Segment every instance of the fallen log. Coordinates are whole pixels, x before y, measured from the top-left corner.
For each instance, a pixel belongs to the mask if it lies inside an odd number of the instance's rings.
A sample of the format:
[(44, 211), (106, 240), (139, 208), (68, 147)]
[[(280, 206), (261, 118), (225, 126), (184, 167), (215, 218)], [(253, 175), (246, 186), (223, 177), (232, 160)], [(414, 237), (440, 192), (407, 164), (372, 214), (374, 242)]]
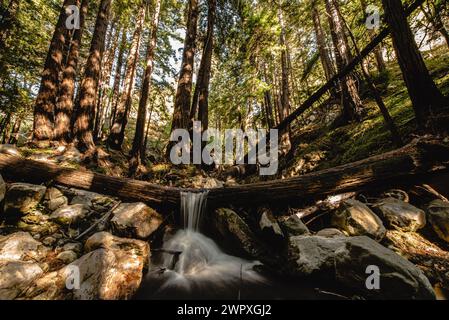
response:
[[(329, 195), (364, 190), (380, 186), (385, 189), (391, 186), (420, 181), (426, 176), (448, 170), (449, 166), (449, 146), (439, 141), (427, 139), (423, 140), (418, 139), (402, 148), (356, 162), (284, 180), (277, 180), (209, 190), (208, 203), (211, 207), (226, 206), (233, 204), (241, 204), (245, 205), (256, 204), (262, 205), (290, 201), (309, 199), (319, 200)], [(179, 207), (181, 192), (200, 192), (200, 190), (174, 188), (161, 186), (141, 181), (112, 177), (83, 170), (61, 168), (55, 165), (26, 159), (14, 156), (0, 154), (0, 174), (8, 180), (15, 181), (22, 181), (38, 184), (51, 182), (68, 187), (87, 190), (118, 197), (122, 200), (140, 201), (159, 207)]]
[(214, 190), (209, 190), (208, 203), (225, 206), (234, 203), (246, 201), (247, 202), (263, 204), (298, 199), (319, 199), (325, 196), (355, 191), (362, 191), (377, 187), (387, 188), (390, 186), (406, 184), (422, 180), (433, 173), (449, 170), (449, 146), (438, 141), (424, 140), (417, 140), (402, 148), (356, 162), (283, 180), (269, 181)]

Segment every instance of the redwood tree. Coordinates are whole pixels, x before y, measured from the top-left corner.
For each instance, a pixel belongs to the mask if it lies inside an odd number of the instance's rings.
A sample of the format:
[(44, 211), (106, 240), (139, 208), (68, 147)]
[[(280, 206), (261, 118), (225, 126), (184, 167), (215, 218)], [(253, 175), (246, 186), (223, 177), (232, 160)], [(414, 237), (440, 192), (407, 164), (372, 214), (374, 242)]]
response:
[(138, 168), (141, 162), (145, 161), (145, 125), (147, 113), (147, 105), (151, 87), (151, 80), (154, 67), (154, 57), (157, 41), (157, 31), (159, 23), (161, 0), (156, 0), (156, 5), (153, 16), (151, 26), (151, 35), (147, 44), (146, 61), (146, 66), (143, 77), (141, 94), (139, 102), (138, 114), (136, 123), (136, 127), (131, 154), (130, 167), (130, 174), (134, 174)]
[[(59, 98), (55, 110), (55, 124), (53, 140), (58, 141), (64, 144), (69, 142), (71, 130), (70, 131), (71, 117), (73, 112), (75, 85), (79, 59), (79, 54), (84, 28), (85, 17), (86, 17), (89, 4), (89, 0), (83, 0), (80, 9), (80, 28), (75, 30), (72, 37), (67, 60), (64, 70), (59, 94)], [(77, 0), (77, 5), (80, 3)]]
[(440, 112), (443, 108), (447, 108), (448, 104), (444, 97), (438, 89), (430, 75), (428, 70), (420, 53), (409, 25), (406, 16), (401, 0), (382, 0), (385, 12), (386, 19), (391, 31), (394, 46), (396, 54), (408, 92), (412, 102), (417, 122), (420, 128), (424, 128), (429, 125), (430, 116)]
[(76, 3), (75, 0), (64, 0), (47, 55), (42, 76), (40, 87), (35, 103), (34, 110), (34, 122), (33, 139), (36, 141), (48, 140), (52, 138), (54, 121), (54, 110), (59, 88), (59, 76), (62, 69), (64, 50), (64, 44), (68, 35), (68, 30), (65, 25), (68, 15), (67, 7)]
[(181, 70), (179, 78), (177, 90), (174, 103), (174, 111), (172, 123), (172, 131), (181, 128), (187, 129), (188, 125), (191, 108), (192, 84), (194, 65), (194, 60), (196, 48), (197, 26), (199, 12), (198, 5), (198, 0), (189, 0), (189, 5), (187, 25), (182, 62)]
[(76, 119), (74, 125), (74, 135), (76, 136), (78, 147), (83, 151), (93, 152), (95, 148), (93, 137), (93, 124), (95, 112), (95, 101), (101, 69), (101, 63), (103, 54), (105, 47), (105, 40), (109, 19), (111, 4), (111, 0), (101, 0), (100, 6), (98, 12), (89, 54), (85, 69), (85, 74), (81, 84), (80, 91), (79, 104), (76, 111)]
[(120, 98), (117, 108), (114, 122), (112, 126), (108, 140), (108, 146), (112, 149), (117, 150), (121, 150), (125, 135), (125, 131), (132, 102), (132, 92), (134, 88), (135, 75), (139, 54), (141, 36), (145, 19), (146, 7), (146, 0), (142, 0), (142, 1), (136, 21), (136, 27), (134, 32), (126, 66), (126, 72), (123, 87), (123, 92)]

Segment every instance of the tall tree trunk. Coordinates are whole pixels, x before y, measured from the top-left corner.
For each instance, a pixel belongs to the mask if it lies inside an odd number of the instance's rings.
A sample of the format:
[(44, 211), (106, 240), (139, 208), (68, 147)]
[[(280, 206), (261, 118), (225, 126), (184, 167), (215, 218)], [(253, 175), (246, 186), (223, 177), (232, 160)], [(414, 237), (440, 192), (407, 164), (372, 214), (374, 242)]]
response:
[(426, 128), (429, 124), (430, 117), (440, 112), (443, 108), (447, 106), (445, 99), (434, 83), (419, 51), (412, 32), (408, 23), (401, 0), (382, 0), (385, 12), (387, 23), (389, 24), (392, 35), (395, 50), (405, 83), (412, 102), (417, 122), (420, 128)]
[[(284, 19), (282, 9), (282, 2), (283, 1), (279, 0), (278, 11), (278, 17), (281, 28), (280, 41), (280, 45), (282, 46), (281, 57), (281, 87), (280, 121), (283, 121), (289, 114), (291, 109), (290, 100), (289, 76), (286, 41), (286, 35)], [(292, 147), (291, 142), (291, 130), (290, 126), (281, 132), (281, 143), (280, 148), (281, 152), (285, 155), (290, 152)]]
[(216, 15), (216, 0), (209, 0), (208, 5), (208, 25), (200, 67), (198, 74), (198, 78), (193, 99), (190, 117), (191, 120), (190, 127), (193, 123), (197, 118), (201, 123), (203, 132), (208, 129), (209, 115), (208, 101), (209, 93), (209, 89), (211, 74), (212, 59), (214, 43), (214, 31)]
[[(351, 55), (346, 35), (344, 31), (344, 27), (338, 5), (336, 0), (325, 0), (326, 7), (331, 31), (332, 38), (334, 45), (336, 59), (338, 72), (340, 72), (352, 59), (352, 53)], [(342, 107), (343, 107), (343, 124), (352, 121), (359, 121), (361, 116), (361, 111), (363, 106), (358, 91), (354, 75), (349, 74), (340, 83)]]
[(80, 9), (80, 28), (74, 31), (66, 64), (63, 72), (63, 76), (60, 89), (58, 102), (57, 102), (55, 110), (55, 126), (53, 140), (57, 141), (63, 144), (70, 142), (71, 126), (71, 119), (73, 111), (76, 75), (77, 74), (79, 58), (79, 53), (82, 40), (82, 35), (84, 30), (85, 18), (87, 14), (89, 4), (89, 0), (83, 0)]
[(19, 116), (17, 116), (13, 125), (9, 139), (6, 142), (10, 144), (16, 144), (18, 141), (20, 129), (22, 122), (22, 118)]
[(131, 152), (130, 167), (130, 174), (134, 175), (137, 171), (141, 163), (145, 161), (145, 145), (144, 141), (145, 131), (145, 125), (147, 114), (147, 107), (151, 86), (152, 75), (154, 67), (154, 58), (157, 41), (157, 35), (159, 23), (161, 4), (161, 0), (156, 0), (156, 5), (153, 16), (151, 26), (151, 34), (147, 45), (146, 60), (146, 66), (143, 77), (141, 94), (139, 102), (138, 114), (136, 124), (136, 129)]
[(34, 110), (34, 120), (33, 139), (36, 141), (48, 140), (52, 138), (54, 119), (54, 113), (55, 105), (58, 93), (60, 73), (62, 69), (64, 44), (68, 35), (68, 31), (65, 24), (68, 17), (67, 6), (75, 4), (75, 0), (65, 0), (61, 9), (59, 17), (47, 55), (46, 59), (40, 87), (35, 103)]
[(10, 0), (6, 9), (2, 14), (2, 18), (0, 21), (0, 50), (4, 50), (3, 49), (8, 38), (14, 25), (14, 22), (19, 8), (20, 2), (19, 0)]
[(312, 16), (317, 44), (318, 49), (320, 56), (321, 63), (325, 74), (326, 80), (328, 81), (335, 75), (335, 71), (334, 66), (331, 59), (331, 55), (326, 44), (326, 38), (322, 28), (320, 16), (319, 12), (316, 6), (316, 0), (312, 1)]
[(111, 0), (101, 0), (100, 6), (98, 12), (90, 49), (90, 53), (86, 65), (84, 77), (81, 84), (79, 104), (76, 113), (76, 118), (74, 126), (74, 134), (77, 139), (77, 143), (80, 150), (91, 153), (95, 151), (95, 145), (93, 137), (93, 125), (95, 110), (95, 101), (101, 70), (101, 62), (105, 47), (105, 40), (109, 19), (111, 4)]
[[(189, 0), (189, 8), (186, 33), (181, 70), (179, 78), (177, 90), (174, 103), (174, 111), (172, 123), (172, 131), (181, 128), (188, 129), (189, 118), (191, 109), (192, 85), (194, 65), (194, 60), (196, 48), (197, 26), (199, 11), (198, 4), (198, 0)], [(170, 153), (170, 147), (167, 152)]]
[(104, 66), (102, 69), (100, 84), (100, 89), (98, 94), (97, 103), (97, 115), (95, 120), (94, 133), (94, 139), (97, 140), (101, 135), (102, 125), (104, 122), (107, 110), (108, 95), (110, 86), (109, 84), (114, 60), (117, 47), (118, 46), (119, 30), (115, 26), (116, 22), (115, 20), (111, 26), (106, 48), (107, 48), (107, 52), (104, 56), (102, 64)]
[(124, 80), (123, 91), (116, 112), (115, 120), (108, 138), (108, 146), (112, 149), (117, 150), (121, 150), (125, 135), (125, 130), (128, 122), (128, 118), (132, 102), (132, 95), (134, 87), (136, 70), (139, 54), (141, 36), (145, 19), (146, 7), (146, 0), (141, 0), (143, 1), (140, 7), (136, 21), (136, 28), (134, 32), (126, 66), (126, 72)]
[(126, 38), (127, 32), (126, 28), (123, 28), (122, 33), (119, 50), (116, 66), (114, 83), (113, 86), (113, 90), (111, 98), (111, 102), (113, 105), (111, 112), (111, 117), (109, 125), (111, 129), (114, 123), (117, 109), (120, 99), (120, 87), (122, 76), (122, 72), (125, 52), (126, 46), (127, 36)]

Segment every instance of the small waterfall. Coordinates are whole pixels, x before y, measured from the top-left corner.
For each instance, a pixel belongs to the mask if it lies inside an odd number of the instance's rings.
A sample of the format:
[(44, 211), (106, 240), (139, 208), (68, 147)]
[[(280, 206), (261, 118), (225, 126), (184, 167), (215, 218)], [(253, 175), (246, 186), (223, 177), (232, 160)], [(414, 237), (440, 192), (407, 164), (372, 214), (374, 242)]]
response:
[(180, 230), (174, 235), (165, 241), (163, 245), (163, 253), (159, 264), (153, 266), (154, 270), (149, 272), (146, 279), (147, 287), (147, 292), (151, 292), (151, 298), (160, 299), (168, 298), (189, 299), (195, 297), (201, 299), (221, 298), (234, 299), (240, 297), (242, 285), (260, 287), (266, 285), (266, 279), (255, 271), (254, 267), (260, 263), (225, 254), (213, 240), (199, 232), (206, 208), (208, 192), (203, 193), (181, 193), (181, 216), (184, 226), (184, 230)]
[(208, 192), (197, 193), (187, 192), (181, 192), (181, 215), (183, 219), (184, 229), (192, 231), (199, 231), (200, 226), (207, 204), (207, 200)]

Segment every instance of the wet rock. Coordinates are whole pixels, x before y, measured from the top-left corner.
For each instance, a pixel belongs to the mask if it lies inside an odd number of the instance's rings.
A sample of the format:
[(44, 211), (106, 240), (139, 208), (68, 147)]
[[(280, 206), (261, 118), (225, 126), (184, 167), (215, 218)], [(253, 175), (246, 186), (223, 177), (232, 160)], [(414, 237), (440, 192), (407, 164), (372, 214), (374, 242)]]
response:
[(364, 204), (356, 200), (350, 199), (343, 202), (338, 210), (333, 214), (331, 219), (332, 225), (347, 232), (351, 236), (357, 236), (366, 235), (380, 242), (385, 236), (386, 230), (380, 218)]
[(389, 227), (402, 231), (407, 232), (414, 232), (422, 228), (426, 225), (426, 219), (424, 211), (413, 206), (407, 203), (397, 199), (393, 198), (388, 198), (381, 200), (374, 205), (374, 208), (377, 210), (387, 223)]
[(428, 205), (427, 209), (428, 215), (428, 219), (433, 229), (440, 239), (445, 240), (443, 241), (449, 242), (449, 203), (441, 200), (434, 200)]
[(4, 154), (14, 156), (21, 156), (21, 154), (20, 152), (15, 145), (7, 144), (4, 144), (0, 145), (0, 154)]
[(69, 205), (68, 204), (68, 200), (60, 190), (56, 188), (52, 187), (53, 188), (48, 188), (46, 193), (45, 196), (45, 202), (49, 210), (54, 211), (63, 206)]
[(48, 254), (48, 249), (41, 243), (35, 240), (29, 233), (23, 232), (16, 232), (18, 233), (11, 234), (4, 237), (0, 238), (0, 260), (17, 261), (28, 261), (26, 260), (38, 261), (42, 260)]
[(5, 197), (6, 189), (6, 184), (1, 175), (0, 176), (0, 202), (3, 201), (4, 197)]
[[(347, 286), (361, 291), (370, 297), (385, 299), (435, 299), (435, 294), (429, 280), (424, 276), (423, 272), (412, 263), (386, 248), (366, 237), (357, 237), (353, 238), (347, 238), (345, 245), (337, 251), (335, 260), (337, 281)], [(367, 271), (370, 266), (375, 268), (379, 271), (380, 281), (378, 290), (368, 290), (366, 283), (368, 275), (372, 274)]]
[(65, 264), (69, 264), (76, 260), (78, 258), (77, 254), (73, 251), (64, 251), (60, 253), (59, 253), (56, 258)]
[(294, 236), (307, 235), (311, 233), (307, 227), (297, 215), (293, 215), (283, 221), (280, 221), (279, 223), (284, 233), (290, 237)]
[(143, 239), (146, 239), (154, 233), (160, 226), (163, 222), (162, 216), (153, 209), (142, 203), (123, 203), (118, 208), (113, 211), (113, 218), (111, 219), (111, 223), (116, 234), (120, 236)]
[(76, 204), (74, 205), (70, 205), (62, 207), (57, 210), (50, 215), (50, 219), (55, 221), (60, 224), (65, 225), (70, 225), (75, 224), (87, 217), (90, 213), (90, 209), (86, 205), (80, 204)]
[(341, 237), (346, 237), (346, 236), (341, 230), (333, 228), (327, 228), (319, 231), (316, 235), (317, 236), (328, 238)]
[(269, 210), (265, 209), (263, 209), (259, 223), (260, 228), (265, 238), (276, 242), (283, 242), (284, 238), (285, 238), (284, 234), (281, 229), (276, 219)]
[(214, 226), (224, 240), (228, 241), (233, 248), (238, 248), (244, 254), (254, 259), (264, 259), (264, 247), (254, 233), (240, 216), (234, 211), (230, 209), (222, 208), (214, 211), (213, 220)]
[[(144, 266), (149, 258), (149, 250), (142, 250), (143, 247), (148, 248), (148, 244), (138, 240), (120, 239), (109, 234), (101, 233), (93, 236), (86, 242), (86, 249), (93, 250), (59, 271), (50, 273), (39, 279), (24, 293), (23, 297), (29, 299), (64, 299), (87, 300), (120, 300), (132, 298), (135, 293), (140, 286), (143, 274)], [(69, 276), (73, 275), (73, 270), (77, 270), (80, 276), (79, 289), (67, 290), (66, 285)]]
[(45, 194), (46, 190), (46, 186), (35, 185), (24, 183), (12, 183), (9, 187), (6, 193), (4, 201), (4, 211), (6, 215), (11, 214), (20, 214), (24, 215), (36, 208), (43, 198)]
[(0, 260), (0, 300), (11, 300), (17, 298), (21, 292), (31, 285), (34, 280), (42, 275), (43, 271), (37, 263), (21, 261), (16, 261)]
[[(368, 236), (326, 238), (318, 236), (301, 236), (290, 238), (289, 253), (292, 275), (301, 277), (308, 276), (326, 276), (349, 288), (355, 289), (367, 297), (382, 299), (434, 299), (434, 293), (428, 280), (416, 266), (392, 251), (382, 246)], [(380, 279), (380, 290), (368, 290), (366, 283), (370, 274), (366, 271), (371, 266), (378, 267)]]

